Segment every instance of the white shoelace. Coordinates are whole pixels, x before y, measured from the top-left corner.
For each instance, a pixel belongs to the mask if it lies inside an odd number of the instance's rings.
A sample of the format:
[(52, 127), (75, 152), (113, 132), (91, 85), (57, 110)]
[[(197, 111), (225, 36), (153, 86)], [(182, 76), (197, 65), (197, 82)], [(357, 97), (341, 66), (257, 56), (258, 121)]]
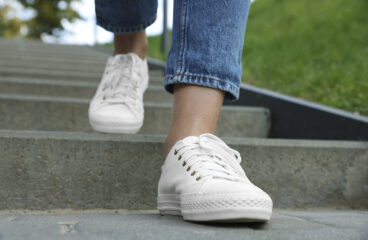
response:
[(136, 70), (134, 66), (134, 61), (132, 58), (129, 63), (126, 61), (121, 61), (115, 62), (115, 61), (107, 66), (105, 80), (102, 87), (103, 103), (110, 104), (123, 104), (132, 110), (137, 110), (132, 106), (136, 106), (136, 99), (139, 97), (138, 92), (139, 86), (139, 82), (131, 78), (132, 72)]
[(187, 171), (191, 170), (193, 175), (197, 175), (198, 172), (197, 180), (208, 177), (224, 179), (232, 181), (246, 181), (246, 177), (240, 165), (241, 159), (239, 152), (229, 147), (220, 139), (212, 134), (203, 134), (196, 138), (190, 138), (182, 140), (185, 144), (177, 149), (178, 159), (183, 159), (183, 166), (187, 165), (186, 167)]

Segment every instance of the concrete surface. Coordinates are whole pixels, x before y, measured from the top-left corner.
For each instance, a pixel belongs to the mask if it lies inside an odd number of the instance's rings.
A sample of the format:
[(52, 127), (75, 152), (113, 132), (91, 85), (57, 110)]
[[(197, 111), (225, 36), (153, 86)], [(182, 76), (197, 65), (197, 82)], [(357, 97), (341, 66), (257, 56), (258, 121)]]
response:
[(67, 239), (90, 240), (97, 239), (101, 240), (106, 239), (112, 240), (117, 239), (171, 239), (180, 240), (197, 239), (216, 240), (231, 239), (256, 240), (254, 239), (283, 240), (364, 240), (368, 239), (368, 211), (339, 211), (327, 210), (293, 211), (278, 210), (274, 211), (271, 221), (265, 224), (255, 223), (203, 223), (187, 222), (176, 216), (161, 216), (155, 211), (127, 211), (123, 210), (109, 211), (73, 212), (73, 211), (36, 212), (0, 212), (0, 239), (19, 240)]
[[(97, 208), (151, 209), (156, 207), (156, 195), (158, 179), (163, 158), (164, 136), (154, 135), (113, 135), (90, 133), (40, 132), (10, 131), (1, 130), (0, 135), (0, 190), (0, 209), (43, 209), (62, 208), (85, 209)], [(350, 207), (368, 209), (368, 143), (362, 142), (333, 141), (281, 140), (275, 139), (223, 138), (229, 145), (240, 152), (243, 159), (242, 164), (249, 178), (257, 185), (270, 194), (277, 208), (299, 208), (312, 207), (345, 208)]]
[[(102, 72), (99, 74), (88, 72), (79, 71), (75, 72), (68, 71), (54, 70), (47, 70), (28, 68), (4, 67), (0, 67), (0, 77), (12, 77), (21, 78), (40, 79), (63, 80), (89, 81), (93, 81), (100, 82), (102, 74)], [(164, 79), (161, 71), (155, 70), (150, 70), (150, 82), (159, 82), (163, 83)]]
[[(139, 135), (113, 135), (92, 133), (87, 120), (87, 105), (100, 79), (108, 54), (83, 46), (65, 46), (41, 43), (36, 41), (0, 40), (0, 128), (15, 130), (0, 130), (0, 209), (37, 209), (41, 210), (58, 208), (81, 209), (155, 209), (157, 183), (163, 158), (163, 144), (170, 116), (170, 104), (162, 105), (154, 102), (171, 101), (171, 96), (162, 91), (163, 71), (150, 71), (151, 87), (144, 97), (147, 102), (145, 125)], [(259, 239), (359, 239), (362, 227), (360, 217), (366, 218), (367, 212), (325, 210), (311, 211), (277, 211), (273, 221), (266, 225), (194, 225), (173, 217), (161, 217), (151, 212), (135, 213), (120, 210), (118, 215), (99, 211), (89, 214), (59, 210), (46, 216), (15, 213), (0, 213), (0, 239), (55, 239), (68, 237), (72, 239), (154, 238)], [(222, 138), (232, 147), (240, 151), (243, 157), (242, 164), (251, 180), (270, 194), (277, 208), (346, 208), (368, 209), (368, 142), (328, 141), (311, 141), (243, 138)], [(221, 115), (220, 124), (217, 134), (221, 136), (251, 136), (266, 137), (270, 126), (270, 113), (265, 109), (225, 107)], [(52, 130), (61, 132), (25, 131), (20, 129)], [(7, 230), (18, 229), (14, 236)], [(83, 132), (69, 132), (65, 131), (87, 131)]]
[(11, 55), (15, 56), (24, 55), (42, 57), (47, 57), (51, 56), (55, 58), (68, 59), (80, 59), (91, 58), (95, 61), (104, 61), (107, 55), (106, 53), (97, 51), (92, 48), (84, 48), (84, 51), (80, 51), (77, 47), (69, 49), (64, 47), (65, 48), (46, 47), (40, 48), (29, 46), (25, 44), (22, 46), (18, 46), (16, 47), (12, 46), (8, 46), (4, 47), (0, 46), (0, 50), (3, 56), (6, 55)]
[(79, 62), (74, 61), (69, 63), (66, 58), (63, 62), (59, 61), (53, 61), (49, 59), (39, 58), (34, 57), (30, 59), (13, 56), (14, 57), (8, 58), (0, 58), (0, 68), (4, 68), (17, 66), (18, 68), (29, 69), (29, 68), (33, 69), (48, 70), (59, 70), (77, 72), (79, 71), (84, 72), (93, 72), (99, 74), (103, 72), (105, 67), (106, 59), (104, 60), (89, 62), (84, 63), (83, 61)]
[[(92, 131), (88, 119), (88, 109), (89, 99), (80, 99), (49, 97), (43, 97), (19, 95), (0, 95), (0, 113), (7, 113), (0, 115), (0, 129), (39, 130), (62, 131)], [(263, 108), (247, 107), (223, 106), (220, 116), (217, 129), (217, 134), (221, 136), (267, 137), (270, 126), (270, 112)], [(146, 134), (166, 134), (170, 125), (171, 115), (171, 104), (162, 104), (147, 102), (145, 104), (145, 115), (144, 124), (140, 132)], [(156, 92), (156, 94), (169, 94), (165, 92)]]
[[(39, 64), (45, 63), (52, 64), (56, 66), (58, 65), (62, 65), (66, 67), (72, 67), (73, 69), (77, 68), (78, 70), (79, 66), (84, 66), (82, 67), (88, 66), (92, 68), (95, 67), (99, 68), (102, 70), (101, 66), (106, 63), (107, 56), (106, 55), (104, 59), (85, 58), (75, 59), (55, 57), (54, 55), (41, 56), (29, 55), (20, 53), (18, 54), (14, 54), (2, 56), (0, 56), (0, 60), (4, 61), (9, 60), (16, 63), (16, 61), (28, 61), (27, 66), (33, 63), (28, 63), (30, 62), (34, 62), (33, 65), (35, 65), (35, 63), (41, 63)], [(12, 67), (17, 66), (17, 64), (13, 65), (12, 66)], [(5, 63), (5, 66), (9, 64)], [(0, 44), (1, 46), (1, 42), (0, 40)]]
[(12, 39), (0, 38), (0, 44), (1, 42), (0, 48), (11, 50), (24, 51), (29, 49), (40, 50), (51, 50), (53, 51), (58, 50), (63, 51), (80, 52), (91, 52), (91, 48), (87, 45), (71, 45), (73, 44), (64, 45), (60, 44), (44, 43), (38, 40), (26, 39)]
[[(27, 95), (42, 96), (65, 97), (78, 98), (82, 98), (91, 99), (95, 93), (99, 82), (78, 81), (74, 81), (66, 80), (28, 79), (9, 77), (0, 77), (0, 94), (8, 94)], [(149, 102), (172, 102), (173, 96), (165, 91), (162, 84), (152, 82), (148, 88), (144, 95), (144, 101)]]

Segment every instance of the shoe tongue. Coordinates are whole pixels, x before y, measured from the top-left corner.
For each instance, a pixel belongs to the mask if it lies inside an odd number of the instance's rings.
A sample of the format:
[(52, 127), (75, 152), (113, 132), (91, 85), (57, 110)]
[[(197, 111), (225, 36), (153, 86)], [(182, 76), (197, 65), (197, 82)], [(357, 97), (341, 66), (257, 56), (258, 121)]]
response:
[(201, 134), (198, 138), (198, 136), (188, 136), (182, 139), (182, 141), (186, 142), (187, 143), (191, 143), (198, 142), (198, 139), (201, 137), (206, 137), (208, 139), (213, 140), (211, 141), (223, 142), (223, 141), (214, 135), (209, 133), (205, 133)]
[(182, 141), (186, 143), (191, 143), (198, 142), (198, 137), (196, 136), (188, 136), (182, 139)]
[(203, 138), (204, 137), (211, 140), (212, 141), (220, 142), (221, 143), (226, 145), (226, 143), (220, 139), (220, 138), (213, 134), (209, 133), (204, 133), (199, 136)]
[(144, 60), (140, 58), (136, 53), (130, 52), (131, 53), (121, 54), (116, 54), (114, 57), (116, 61), (118, 61), (124, 59), (130, 58), (135, 63), (142, 63), (143, 61)]

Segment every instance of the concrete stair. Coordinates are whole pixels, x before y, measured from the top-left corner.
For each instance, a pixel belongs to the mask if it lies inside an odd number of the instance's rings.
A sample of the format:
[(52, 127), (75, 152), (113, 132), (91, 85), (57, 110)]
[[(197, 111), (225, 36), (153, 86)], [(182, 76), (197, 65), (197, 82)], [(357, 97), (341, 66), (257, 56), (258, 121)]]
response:
[[(98, 82), (78, 81), (66, 80), (29, 79), (9, 77), (0, 77), (0, 94), (30, 95), (33, 96), (44, 96), (61, 97), (80, 98), (85, 99), (89, 101), (93, 96), (97, 88)], [(160, 85), (156, 85), (151, 80), (151, 84), (146, 92), (145, 91), (144, 100), (148, 102), (162, 102), (166, 103), (172, 101), (172, 95), (166, 92), (162, 87), (162, 82)]]
[[(102, 72), (98, 73), (77, 71), (76, 72), (55, 70), (49, 69), (50, 70), (45, 69), (21, 68), (13, 68), (7, 67), (5, 68), (0, 68), (0, 77), (24, 78), (35, 79), (67, 80), (86, 81), (93, 81), (98, 82), (101, 78)], [(150, 83), (158, 83), (162, 84), (163, 80), (162, 71), (150, 71)]]
[[(156, 205), (156, 191), (161, 165), (164, 157), (163, 152), (164, 135), (115, 135), (91, 133), (1, 130), (0, 135), (0, 146), (3, 147), (0, 172), (0, 188), (2, 192), (0, 199), (0, 209), (49, 209), (58, 208), (91, 209), (97, 208), (154, 209)], [(368, 156), (366, 143), (350, 142), (264, 139), (256, 138), (224, 138), (229, 145), (237, 149), (243, 157), (242, 164), (251, 180), (271, 194), (277, 208), (335, 207), (342, 208), (365, 208), (367, 199), (361, 192), (364, 190)]]
[(216, 239), (249, 240), (265, 239), (300, 240), (328, 240), (343, 239), (364, 240), (368, 238), (367, 223), (368, 212), (355, 211), (339, 211), (325, 210), (293, 211), (278, 210), (274, 211), (272, 221), (266, 224), (246, 223), (231, 224), (221, 223), (201, 223), (185, 222), (176, 216), (168, 216), (162, 217), (155, 211), (128, 211), (124, 210), (112, 211), (101, 210), (89, 211), (63, 211), (57, 210), (48, 212), (20, 211), (13, 211), (0, 213), (0, 229), (7, 229), (2, 234), (3, 239), (15, 240), (24, 239), (50, 239), (57, 240), (72, 239), (78, 240), (105, 239), (111, 240), (130, 239), (173, 239), (177, 240), (198, 239)]
[[(147, 237), (148, 231), (157, 234), (160, 224), (173, 223), (175, 227), (173, 238), (179, 239), (192, 236), (180, 233), (189, 230), (198, 232), (213, 239), (221, 239), (226, 235), (218, 234), (213, 225), (197, 225), (185, 223), (174, 217), (159, 217), (155, 211), (157, 184), (163, 159), (163, 145), (170, 121), (172, 96), (164, 91), (162, 85), (164, 79), (163, 71), (150, 70), (150, 86), (145, 95), (145, 124), (137, 135), (102, 134), (91, 131), (87, 115), (88, 104), (99, 82), (108, 55), (89, 47), (45, 44), (34, 41), (11, 41), (0, 38), (0, 238), (12, 239), (4, 229), (11, 229), (13, 219), (18, 222), (25, 234), (33, 229), (37, 231), (42, 224), (62, 231), (66, 230), (57, 221), (84, 222), (73, 227), (75, 234), (58, 236), (73, 239), (89, 239), (94, 224), (102, 226), (95, 231), (103, 232), (104, 226), (112, 231), (111, 239), (118, 239), (118, 233), (129, 230), (128, 226), (120, 228), (103, 225), (105, 221), (115, 224), (117, 220), (135, 225), (153, 224), (149, 230), (135, 228), (132, 232), (142, 231), (137, 235), (126, 235), (127, 239)], [(264, 108), (223, 106), (216, 134), (242, 154), (242, 165), (251, 180), (270, 194), (276, 208), (295, 210), (276, 210), (275, 219), (261, 228), (268, 232), (262, 239), (320, 239), (327, 236), (351, 236), (345, 239), (358, 239), (359, 234), (351, 234), (367, 221), (368, 193), (368, 143), (351, 141), (322, 141), (267, 139), (272, 124), (270, 111)], [(250, 235), (245, 237), (238, 230), (232, 233), (234, 238), (253, 239), (260, 236), (253, 232), (253, 225), (244, 225)], [(313, 235), (303, 235), (303, 230), (321, 229)], [(329, 209), (327, 210), (314, 210), (315, 215), (309, 216), (305, 209)], [(114, 213), (105, 214), (107, 209), (128, 209)], [(306, 226), (291, 232), (285, 231), (296, 226)], [(289, 234), (302, 234), (301, 238), (294, 238)], [(43, 239), (41, 235), (35, 234), (32, 239)], [(349, 222), (349, 215), (357, 224)], [(166, 239), (168, 235), (156, 235)], [(32, 215), (33, 210), (42, 211)], [(82, 211), (76, 213), (66, 209)], [(40, 233), (48, 237), (47, 231)], [(97, 218), (90, 222), (90, 217)], [(277, 235), (271, 234), (276, 229)], [(96, 211), (89, 215), (90, 210)]]
[[(0, 128), (31, 130), (68, 131), (85, 132), (91, 132), (92, 130), (89, 124), (87, 115), (89, 99), (85, 99), (54, 97), (41, 97), (25, 95), (0, 95), (0, 111), (8, 113), (0, 116)], [(217, 130), (219, 136), (237, 136), (260, 137), (267, 137), (268, 131), (270, 127), (270, 122), (269, 113), (266, 109), (250, 107), (223, 107)], [(145, 121), (140, 133), (149, 134), (166, 134), (170, 124), (171, 112), (171, 104), (148, 102), (145, 105)], [(236, 119), (241, 119), (241, 121), (236, 121)], [(163, 94), (159, 91), (158, 94)]]

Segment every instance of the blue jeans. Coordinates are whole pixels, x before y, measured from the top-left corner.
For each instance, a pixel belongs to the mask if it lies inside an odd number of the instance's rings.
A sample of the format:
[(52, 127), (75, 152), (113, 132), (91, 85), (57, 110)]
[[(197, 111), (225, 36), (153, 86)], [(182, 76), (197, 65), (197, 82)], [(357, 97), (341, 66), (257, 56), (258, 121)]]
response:
[[(173, 84), (180, 83), (191, 84), (215, 88), (225, 91), (225, 102), (239, 99), (239, 88), (241, 80), (242, 67), (241, 60), (245, 30), (250, 4), (250, 0), (174, 0), (174, 16), (171, 47), (168, 56), (164, 86), (167, 91), (173, 93)], [(104, 28), (115, 33), (130, 33), (143, 30), (155, 21), (157, 9), (157, 0), (95, 0), (97, 23)]]

